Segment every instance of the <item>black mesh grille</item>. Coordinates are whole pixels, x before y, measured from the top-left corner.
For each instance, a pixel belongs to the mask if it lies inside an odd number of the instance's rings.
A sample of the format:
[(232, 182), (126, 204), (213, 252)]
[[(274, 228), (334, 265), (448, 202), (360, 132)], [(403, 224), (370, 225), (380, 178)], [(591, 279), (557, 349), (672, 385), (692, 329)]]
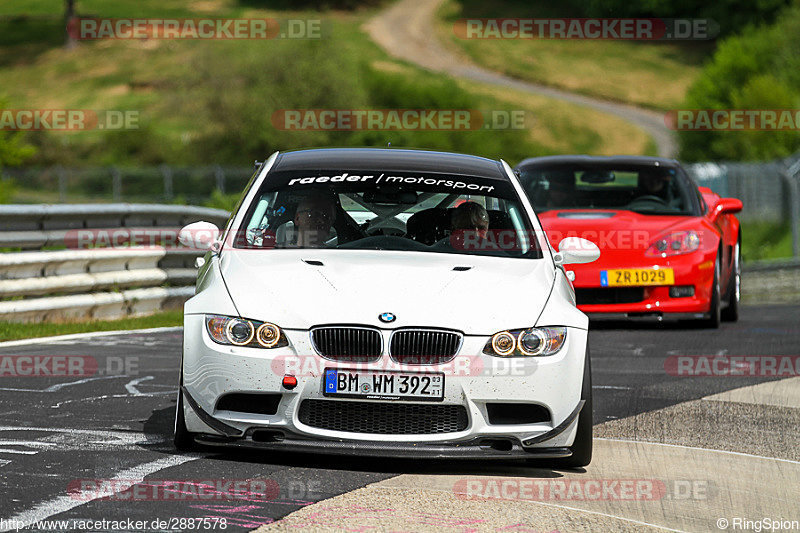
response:
[(316, 428), (355, 433), (398, 434), (434, 434), (456, 432), (466, 430), (468, 422), (466, 409), (460, 405), (433, 405), (390, 403), (380, 403), (307, 399), (302, 402), (299, 411), (299, 419), (302, 423)]
[(624, 287), (620, 288), (575, 288), (577, 305), (605, 304), (611, 304), (634, 303), (644, 300), (644, 289), (641, 287)]
[(321, 327), (312, 329), (311, 333), (312, 341), (317, 351), (323, 356), (334, 360), (346, 362), (368, 362), (376, 360), (380, 357), (382, 345), (381, 333), (377, 330), (358, 327), (337, 327)]
[(446, 362), (452, 359), (457, 353), (461, 338), (460, 334), (452, 331), (436, 330), (410, 329), (408, 330), (398, 330), (392, 335), (390, 343), (390, 351), (392, 359), (403, 364), (437, 364)]

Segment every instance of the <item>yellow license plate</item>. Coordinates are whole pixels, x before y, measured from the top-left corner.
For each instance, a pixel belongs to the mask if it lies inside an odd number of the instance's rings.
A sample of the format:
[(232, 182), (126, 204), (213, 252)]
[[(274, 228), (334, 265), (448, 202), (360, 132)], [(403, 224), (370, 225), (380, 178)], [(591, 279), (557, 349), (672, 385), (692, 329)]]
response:
[(627, 269), (602, 270), (600, 274), (601, 282), (601, 286), (637, 286), (660, 285), (674, 285), (674, 274), (672, 268), (634, 268)]

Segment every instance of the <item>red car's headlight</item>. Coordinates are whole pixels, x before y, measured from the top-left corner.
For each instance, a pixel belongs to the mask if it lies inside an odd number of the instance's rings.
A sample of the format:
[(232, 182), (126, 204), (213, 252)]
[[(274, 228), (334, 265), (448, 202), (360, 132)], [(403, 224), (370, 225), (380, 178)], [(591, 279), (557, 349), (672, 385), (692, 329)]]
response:
[(696, 251), (700, 245), (700, 238), (697, 232), (693, 231), (680, 231), (673, 232), (661, 237), (651, 244), (645, 253), (646, 256), (655, 257), (664, 257), (684, 254)]

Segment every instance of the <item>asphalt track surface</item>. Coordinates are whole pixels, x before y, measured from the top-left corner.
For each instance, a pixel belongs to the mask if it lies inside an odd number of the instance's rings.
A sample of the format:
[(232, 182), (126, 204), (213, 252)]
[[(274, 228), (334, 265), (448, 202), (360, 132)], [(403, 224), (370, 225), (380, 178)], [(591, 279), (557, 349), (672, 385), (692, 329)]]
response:
[[(532, 475), (547, 478), (558, 474), (545, 467), (535, 470), (518, 463), (423, 462), (333, 458), (292, 454), (275, 455), (208, 452), (181, 455), (172, 449), (171, 438), (181, 346), (181, 332), (177, 329), (0, 346), (0, 355), (91, 355), (98, 363), (98, 372), (89, 377), (0, 377), (0, 519), (17, 519), (29, 522), (42, 519), (146, 520), (186, 517), (226, 517), (229, 531), (244, 531), (270, 524), (301, 508), (382, 480), (388, 495), (401, 490), (390, 485), (420, 475), (432, 484), (439, 475)], [(741, 428), (718, 443), (713, 427), (686, 428), (675, 413), (655, 425), (646, 421), (651, 414), (694, 405), (699, 399), (773, 381), (778, 378), (738, 377), (674, 377), (665, 372), (665, 362), (672, 355), (800, 355), (800, 306), (744, 307), (739, 323), (726, 323), (718, 330), (695, 329), (681, 324), (633, 323), (594, 323), (591, 336), (596, 433), (614, 436), (652, 441), (669, 440), (670, 430), (685, 438), (687, 432), (697, 433), (703, 448), (732, 448), (755, 453), (760, 451), (741, 441), (748, 428), (756, 430), (755, 448), (771, 437), (761, 431), (797, 437), (798, 427), (758, 429), (756, 421), (736, 418)], [(149, 501), (145, 495), (125, 501), (117, 497), (87, 500), (102, 494), (77, 497), (74, 489), (80, 479), (113, 479), (150, 485), (175, 480), (252, 479), (270, 479), (276, 488), (269, 501), (225, 500), (202, 501), (195, 499)], [(619, 459), (606, 459), (605, 440), (597, 440), (595, 459), (585, 472), (573, 472), (574, 477), (601, 472)], [(559, 531), (583, 530), (574, 518)], [(626, 432), (624, 423), (636, 420), (636, 435)], [(798, 442), (791, 442), (771, 455), (794, 454), (786, 449)], [(783, 472), (783, 478), (770, 483), (796, 483)], [(788, 486), (789, 494), (798, 494), (799, 486)], [(430, 523), (409, 529), (433, 529)], [(755, 493), (763, 487), (752, 486), (746, 489)], [(329, 527), (358, 526), (340, 523)], [(732, 456), (734, 469), (740, 460)]]

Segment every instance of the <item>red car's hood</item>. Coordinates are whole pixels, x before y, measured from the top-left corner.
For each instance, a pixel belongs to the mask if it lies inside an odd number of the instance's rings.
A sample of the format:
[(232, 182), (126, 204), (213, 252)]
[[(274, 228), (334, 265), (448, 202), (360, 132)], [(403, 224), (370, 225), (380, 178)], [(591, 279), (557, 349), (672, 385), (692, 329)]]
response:
[(558, 251), (558, 244), (564, 238), (571, 236), (581, 237), (596, 243), (601, 251), (600, 264), (616, 263), (634, 256), (640, 258), (650, 245), (661, 236), (672, 231), (697, 228), (696, 217), (683, 216), (645, 215), (630, 211), (571, 209), (573, 210), (553, 210), (539, 213), (539, 218), (547, 234), (549, 241), (554, 249)]

